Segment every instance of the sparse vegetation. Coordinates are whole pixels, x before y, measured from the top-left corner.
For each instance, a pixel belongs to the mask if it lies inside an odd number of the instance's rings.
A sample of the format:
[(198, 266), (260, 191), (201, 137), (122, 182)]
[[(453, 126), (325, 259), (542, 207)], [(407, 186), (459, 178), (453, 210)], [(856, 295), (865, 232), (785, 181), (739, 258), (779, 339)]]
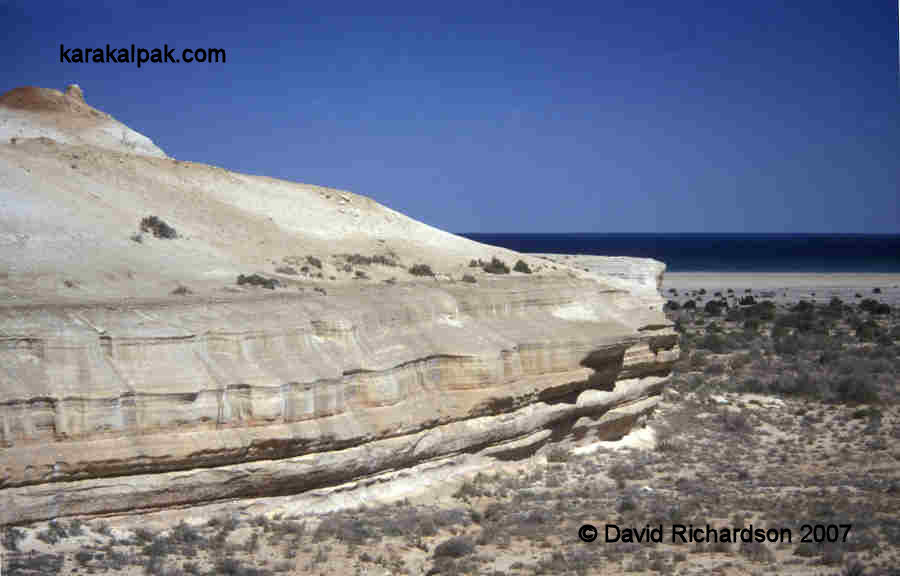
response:
[(527, 274), (531, 274), (532, 270), (526, 262), (520, 259), (515, 263), (513, 270), (517, 272)]

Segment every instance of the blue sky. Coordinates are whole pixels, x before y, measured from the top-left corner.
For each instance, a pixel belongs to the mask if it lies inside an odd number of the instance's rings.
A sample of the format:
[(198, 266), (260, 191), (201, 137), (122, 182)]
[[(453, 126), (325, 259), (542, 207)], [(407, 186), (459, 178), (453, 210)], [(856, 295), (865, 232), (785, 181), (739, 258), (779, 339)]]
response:
[[(150, 137), (170, 155), (239, 171), (352, 190), (440, 228), (467, 232), (900, 232), (900, 113), (897, 72), (897, 6), (892, 2), (709, 1), (487, 2), (149, 3), (8, 1), (0, 0), (0, 91), (28, 84), (58, 88), (77, 81), (91, 104)], [(226, 64), (60, 64), (59, 44), (67, 46), (210, 47), (226, 49)]]

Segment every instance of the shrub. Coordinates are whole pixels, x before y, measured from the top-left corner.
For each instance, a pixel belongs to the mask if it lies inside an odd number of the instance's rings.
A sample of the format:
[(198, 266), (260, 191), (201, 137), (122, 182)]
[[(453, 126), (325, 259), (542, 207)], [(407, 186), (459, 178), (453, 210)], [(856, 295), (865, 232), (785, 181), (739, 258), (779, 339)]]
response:
[(751, 306), (757, 303), (755, 299), (752, 295), (748, 295), (740, 298), (738, 302), (740, 306)]
[(726, 430), (737, 433), (743, 433), (752, 431), (753, 425), (743, 412), (728, 410), (724, 410), (721, 414), (721, 423)]
[(177, 237), (177, 233), (175, 229), (156, 216), (152, 215), (142, 219), (140, 223), (140, 230), (143, 232), (152, 232), (154, 237), (166, 239), (173, 239)]
[(367, 266), (373, 264), (377, 264), (392, 267), (397, 266), (397, 262), (391, 257), (383, 255), (375, 255), (370, 257), (357, 254), (347, 255), (345, 257), (347, 262), (353, 265), (358, 265)]
[(189, 288), (183, 285), (180, 285), (170, 292), (173, 295), (189, 295), (193, 293)]
[(717, 316), (721, 314), (722, 310), (728, 306), (721, 301), (711, 300), (704, 305), (704, 311), (708, 314), (713, 316)]
[(714, 362), (705, 367), (704, 374), (709, 375), (720, 375), (726, 373), (726, 368), (724, 364), (719, 362)]
[(355, 278), (358, 279), (369, 279), (369, 277), (367, 273), (361, 270), (357, 270), (356, 272), (355, 270)]
[(844, 376), (835, 384), (833, 389), (836, 400), (841, 403), (856, 404), (868, 404), (877, 403), (879, 399), (877, 388), (868, 378), (858, 375)]
[(696, 303), (693, 299), (685, 301), (685, 302), (682, 307), (686, 310), (692, 310), (696, 309)]
[(483, 271), (487, 273), (498, 274), (508, 274), (510, 271), (509, 267), (502, 261), (497, 258), (498, 257), (493, 257), (490, 263), (483, 263), (482, 267)]
[(275, 269), (276, 273), (288, 275), (297, 275), (298, 273), (296, 269), (290, 266), (282, 266)]
[(141, 234), (139, 233), (131, 236), (130, 237), (131, 240), (137, 243), (141, 243), (143, 242), (143, 238)]
[(859, 305), (860, 310), (862, 310), (874, 315), (883, 315), (890, 314), (891, 310), (890, 306), (888, 304), (879, 302), (873, 299), (864, 299)]
[(754, 317), (764, 321), (770, 321), (775, 319), (776, 315), (776, 307), (773, 301), (765, 300), (748, 307), (744, 312), (749, 317)]
[(706, 349), (717, 354), (725, 353), (726, 344), (725, 339), (720, 335), (716, 333), (707, 333), (699, 343), (699, 347)]
[(874, 341), (879, 339), (883, 335), (880, 326), (872, 320), (871, 319), (858, 323), (855, 327), (855, 334), (860, 341)]
[(462, 282), (471, 283), (476, 283), (476, 279), (473, 275), (469, 274), (465, 274), (462, 278)]
[(676, 301), (672, 300), (668, 300), (664, 306), (664, 310), (670, 310), (675, 311), (680, 309), (681, 308), (680, 304)]
[(75, 555), (75, 559), (81, 564), (87, 564), (93, 557), (93, 553), (87, 550), (79, 550)]
[(733, 322), (740, 322), (744, 317), (743, 311), (739, 308), (733, 308), (729, 309), (726, 315), (726, 321)]
[(429, 265), (425, 264), (417, 264), (409, 267), (409, 273), (415, 276), (428, 276), (433, 277), (436, 275), (432, 270)]
[(531, 274), (532, 271), (527, 263), (523, 260), (519, 259), (515, 264), (513, 269), (514, 271), (526, 274)]
[(313, 256), (307, 256), (307, 263), (312, 266), (318, 269), (322, 269), (322, 261), (319, 259)]
[(469, 262), (468, 266), (473, 268), (482, 266), (484, 264), (479, 260), (473, 259)]
[(251, 275), (239, 275), (237, 279), (237, 285), (243, 285), (248, 284), (252, 286), (259, 286), (273, 290), (280, 285), (279, 280), (266, 278), (258, 274), (253, 274)]
[(875, 294), (881, 294), (882, 292), (881, 288), (879, 287), (875, 287), (872, 289), (872, 293)]
[(800, 348), (798, 337), (791, 335), (787, 335), (780, 338), (773, 338), (774, 348), (778, 354), (787, 355), (796, 355)]
[(435, 548), (433, 554), (435, 558), (444, 557), (460, 558), (471, 554), (474, 550), (474, 546), (471, 541), (466, 538), (461, 536), (457, 536), (438, 544)]

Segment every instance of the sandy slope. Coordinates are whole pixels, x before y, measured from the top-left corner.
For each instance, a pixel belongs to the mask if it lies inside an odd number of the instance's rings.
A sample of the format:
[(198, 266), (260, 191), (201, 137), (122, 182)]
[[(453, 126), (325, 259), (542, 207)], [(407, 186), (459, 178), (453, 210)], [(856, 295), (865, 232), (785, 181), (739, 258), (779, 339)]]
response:
[[(285, 282), (319, 279), (324, 282), (353, 281), (356, 271), (344, 271), (344, 262), (333, 259), (338, 254), (388, 255), (398, 261), (399, 267), (372, 266), (365, 271), (373, 282), (394, 277), (401, 282), (414, 279), (405, 270), (413, 264), (426, 263), (437, 273), (459, 278), (466, 273), (481, 273), (468, 267), (469, 260), (499, 256), (511, 266), (520, 257), (531, 263), (539, 272), (553, 269), (546, 263), (502, 249), (482, 245), (423, 224), (359, 195), (332, 189), (230, 172), (221, 168), (170, 159), (140, 135), (130, 132), (124, 140), (145, 143), (136, 147), (106, 137), (117, 129), (128, 129), (74, 96), (43, 89), (18, 89), (0, 97), (0, 251), (0, 299), (32, 301), (166, 297), (177, 286), (186, 285), (197, 295), (219, 294), (234, 285), (236, 276), (243, 273), (273, 274), (288, 261), (301, 262), (310, 254), (323, 261), (322, 278), (282, 276)], [(165, 241), (144, 233), (141, 244), (132, 240), (143, 216), (156, 215), (178, 230), (179, 238)]]

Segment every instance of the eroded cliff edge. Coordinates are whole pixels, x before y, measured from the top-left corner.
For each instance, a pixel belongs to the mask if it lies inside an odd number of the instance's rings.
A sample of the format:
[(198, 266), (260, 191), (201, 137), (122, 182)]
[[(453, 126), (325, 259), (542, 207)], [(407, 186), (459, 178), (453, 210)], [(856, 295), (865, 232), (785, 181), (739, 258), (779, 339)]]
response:
[[(624, 281), (479, 244), (436, 230), (354, 194), (232, 173), (216, 168), (41, 139), (0, 143), (0, 293), (0, 523), (188, 505), (228, 499), (297, 493), (468, 451), (514, 457), (524, 440), (573, 434), (615, 439), (653, 406), (678, 354), (677, 337), (663, 315), (660, 295)], [(281, 276), (282, 290), (235, 288), (234, 271), (258, 272), (278, 278), (277, 265), (296, 254), (318, 255), (324, 275)], [(163, 212), (181, 233), (177, 240), (129, 240), (140, 215)], [(345, 274), (341, 253), (388, 254), (396, 266), (369, 266), (365, 279)], [(471, 263), (496, 256), (530, 261), (534, 274), (487, 275)], [(437, 276), (417, 277), (406, 272), (415, 263), (429, 263)], [(174, 285), (189, 285), (193, 295), (171, 295)], [(476, 282), (459, 281), (470, 273)]]

